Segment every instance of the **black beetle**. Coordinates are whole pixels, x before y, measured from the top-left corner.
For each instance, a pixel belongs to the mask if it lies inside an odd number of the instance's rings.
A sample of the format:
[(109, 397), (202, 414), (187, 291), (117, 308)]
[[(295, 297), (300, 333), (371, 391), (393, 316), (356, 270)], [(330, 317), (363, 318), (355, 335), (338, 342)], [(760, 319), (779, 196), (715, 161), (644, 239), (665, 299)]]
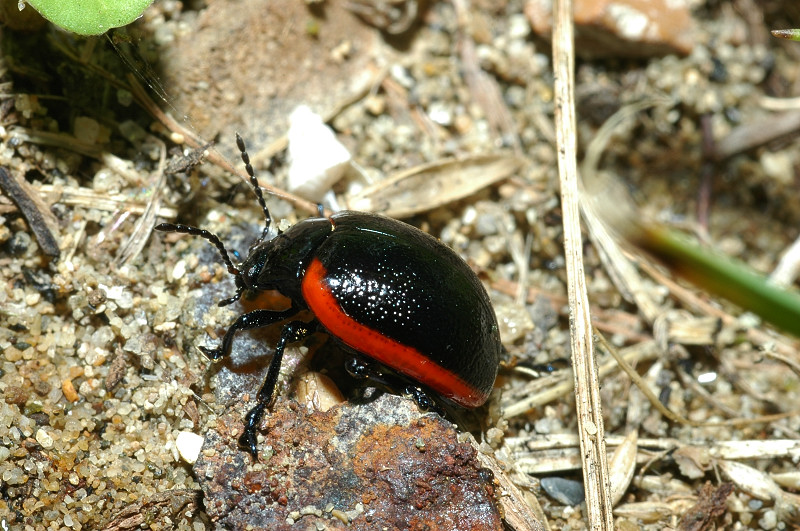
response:
[[(248, 413), (239, 443), (256, 458), (256, 432), (265, 410), (273, 398), (285, 346), (320, 330), (356, 356), (346, 364), (349, 373), (379, 387), (412, 397), (422, 409), (442, 412), (431, 396), (470, 409), (484, 404), (496, 380), (502, 348), (496, 318), (488, 296), (477, 276), (456, 253), (433, 237), (407, 224), (375, 214), (345, 211), (330, 216), (304, 220), (268, 240), (271, 218), (240, 135), (235, 137), (251, 183), (266, 219), (264, 231), (240, 266), (234, 266), (220, 238), (206, 230), (184, 225), (163, 223), (154, 228), (159, 231), (186, 233), (204, 238), (216, 246), (229, 272), (235, 276), (236, 294), (218, 304), (224, 306), (239, 300), (245, 291), (276, 290), (292, 301), (287, 310), (256, 309), (239, 317), (226, 332), (219, 348), (199, 347), (212, 361), (228, 357), (235, 332), (285, 322), (264, 382), (257, 396), (257, 403)], [(301, 310), (310, 310), (314, 317), (310, 322), (293, 319)]]

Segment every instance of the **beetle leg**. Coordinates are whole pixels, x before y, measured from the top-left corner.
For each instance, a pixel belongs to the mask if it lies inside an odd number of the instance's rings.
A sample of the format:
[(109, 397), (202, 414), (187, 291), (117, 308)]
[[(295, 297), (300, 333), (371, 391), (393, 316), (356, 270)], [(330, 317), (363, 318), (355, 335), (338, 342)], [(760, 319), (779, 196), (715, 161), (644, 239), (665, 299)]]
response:
[(314, 324), (301, 321), (291, 321), (284, 326), (277, 344), (264, 381), (257, 395), (257, 403), (247, 414), (245, 418), (245, 429), (239, 440), (240, 446), (250, 452), (254, 459), (257, 459), (256, 438), (256, 432), (266, 408), (272, 400), (277, 382), (281, 363), (285, 347), (289, 343), (300, 341), (316, 331)]
[(425, 411), (429, 411), (437, 413), (441, 416), (445, 416), (444, 409), (439, 406), (424, 390), (419, 387), (412, 385), (407, 385), (403, 390), (402, 395), (409, 397), (414, 400), (420, 410)]
[(360, 380), (371, 380), (375, 381), (380, 374), (376, 371), (370, 368), (368, 365), (357, 358), (351, 358), (345, 362), (345, 370), (353, 377)]
[(345, 369), (352, 376), (357, 379), (366, 381), (381, 389), (410, 398), (415, 401), (420, 410), (425, 411), (431, 411), (444, 416), (445, 414), (444, 410), (420, 387), (410, 384), (402, 378), (375, 369), (369, 364), (362, 361), (357, 358), (352, 358), (345, 363)]
[(297, 313), (297, 309), (292, 308), (279, 312), (262, 309), (253, 311), (240, 316), (228, 329), (223, 338), (221, 346), (216, 348), (212, 348), (201, 346), (199, 348), (207, 357), (213, 361), (217, 361), (227, 357), (230, 353), (233, 339), (236, 332), (240, 330), (245, 330), (263, 327), (286, 319), (293, 316)]

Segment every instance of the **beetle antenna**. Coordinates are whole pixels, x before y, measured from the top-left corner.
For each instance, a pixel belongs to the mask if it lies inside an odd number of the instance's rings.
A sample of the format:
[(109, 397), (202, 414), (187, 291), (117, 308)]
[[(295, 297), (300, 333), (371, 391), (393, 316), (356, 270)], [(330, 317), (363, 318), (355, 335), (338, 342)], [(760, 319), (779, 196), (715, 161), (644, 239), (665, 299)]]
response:
[(265, 216), (265, 227), (260, 240), (263, 240), (267, 236), (271, 223), (271, 216), (264, 199), (262, 191), (255, 176), (245, 144), (241, 136), (237, 132), (235, 133), (237, 146), (240, 152), (243, 163), (244, 162), (246, 171), (249, 177), (249, 179), (259, 203)]
[(206, 230), (187, 225), (166, 223), (162, 223), (153, 228), (156, 230), (164, 232), (177, 232), (202, 237), (214, 245), (218, 250), (226, 267), (228, 272), (236, 278), (237, 291), (233, 296), (218, 303), (219, 306), (226, 306), (239, 300), (245, 288), (244, 282), (241, 273), (238, 268), (234, 266), (224, 245), (220, 239), (214, 234)]
[(166, 232), (177, 232), (202, 237), (214, 245), (218, 250), (229, 273), (237, 277), (241, 276), (239, 269), (234, 266), (224, 245), (220, 239), (214, 234), (206, 230), (187, 225), (166, 223), (161, 223), (155, 227), (155, 230)]

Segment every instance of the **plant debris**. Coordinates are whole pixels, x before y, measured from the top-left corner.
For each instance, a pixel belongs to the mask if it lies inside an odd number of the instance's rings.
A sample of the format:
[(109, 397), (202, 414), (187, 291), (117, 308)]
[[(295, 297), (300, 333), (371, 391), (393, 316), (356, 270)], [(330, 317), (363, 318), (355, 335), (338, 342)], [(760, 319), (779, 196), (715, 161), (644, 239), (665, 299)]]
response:
[[(49, 227), (46, 219), (46, 215), (53, 216), (44, 207), (41, 200), (37, 200), (37, 191), (31, 188), (26, 182), (22, 183), (11, 176), (5, 168), (0, 167), (0, 190), (15, 204), (33, 232), (44, 254), (56, 260), (60, 255), (58, 242)], [(50, 223), (56, 223), (53, 218)]]

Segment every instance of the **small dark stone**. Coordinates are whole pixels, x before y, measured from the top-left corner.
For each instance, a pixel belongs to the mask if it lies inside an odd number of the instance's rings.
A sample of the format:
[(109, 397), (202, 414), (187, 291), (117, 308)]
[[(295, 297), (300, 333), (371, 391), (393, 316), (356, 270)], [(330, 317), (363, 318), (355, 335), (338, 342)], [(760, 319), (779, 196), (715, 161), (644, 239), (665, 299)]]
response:
[(88, 293), (88, 303), (92, 308), (96, 308), (106, 302), (107, 298), (105, 291), (101, 289), (95, 289)]
[(45, 396), (51, 391), (52, 387), (48, 382), (40, 379), (36, 379), (33, 383), (33, 388), (36, 393), (41, 396)]
[(7, 252), (13, 256), (17, 256), (18, 257), (24, 255), (30, 246), (32, 240), (30, 235), (26, 232), (19, 231), (14, 234), (5, 245)]
[(29, 393), (25, 391), (22, 387), (16, 386), (8, 386), (5, 390), (4, 395), (4, 399), (6, 403), (15, 405), (20, 406), (24, 406), (28, 400)]
[(541, 487), (549, 496), (559, 503), (569, 506), (574, 506), (578, 505), (584, 501), (584, 491), (583, 484), (578, 481), (557, 477), (549, 477), (541, 479)]
[(27, 268), (23, 268), (22, 271), (26, 281), (40, 293), (45, 300), (52, 303), (55, 302), (57, 289), (53, 283), (50, 276), (46, 273), (41, 271), (37, 271)]
[(713, 67), (709, 77), (710, 80), (719, 83), (723, 83), (727, 81), (728, 77), (728, 73), (724, 63), (716, 58), (712, 58), (712, 63)]
[(30, 419), (34, 421), (38, 426), (49, 426), (50, 419), (49, 415), (43, 412), (32, 413), (32, 414), (28, 415)]

